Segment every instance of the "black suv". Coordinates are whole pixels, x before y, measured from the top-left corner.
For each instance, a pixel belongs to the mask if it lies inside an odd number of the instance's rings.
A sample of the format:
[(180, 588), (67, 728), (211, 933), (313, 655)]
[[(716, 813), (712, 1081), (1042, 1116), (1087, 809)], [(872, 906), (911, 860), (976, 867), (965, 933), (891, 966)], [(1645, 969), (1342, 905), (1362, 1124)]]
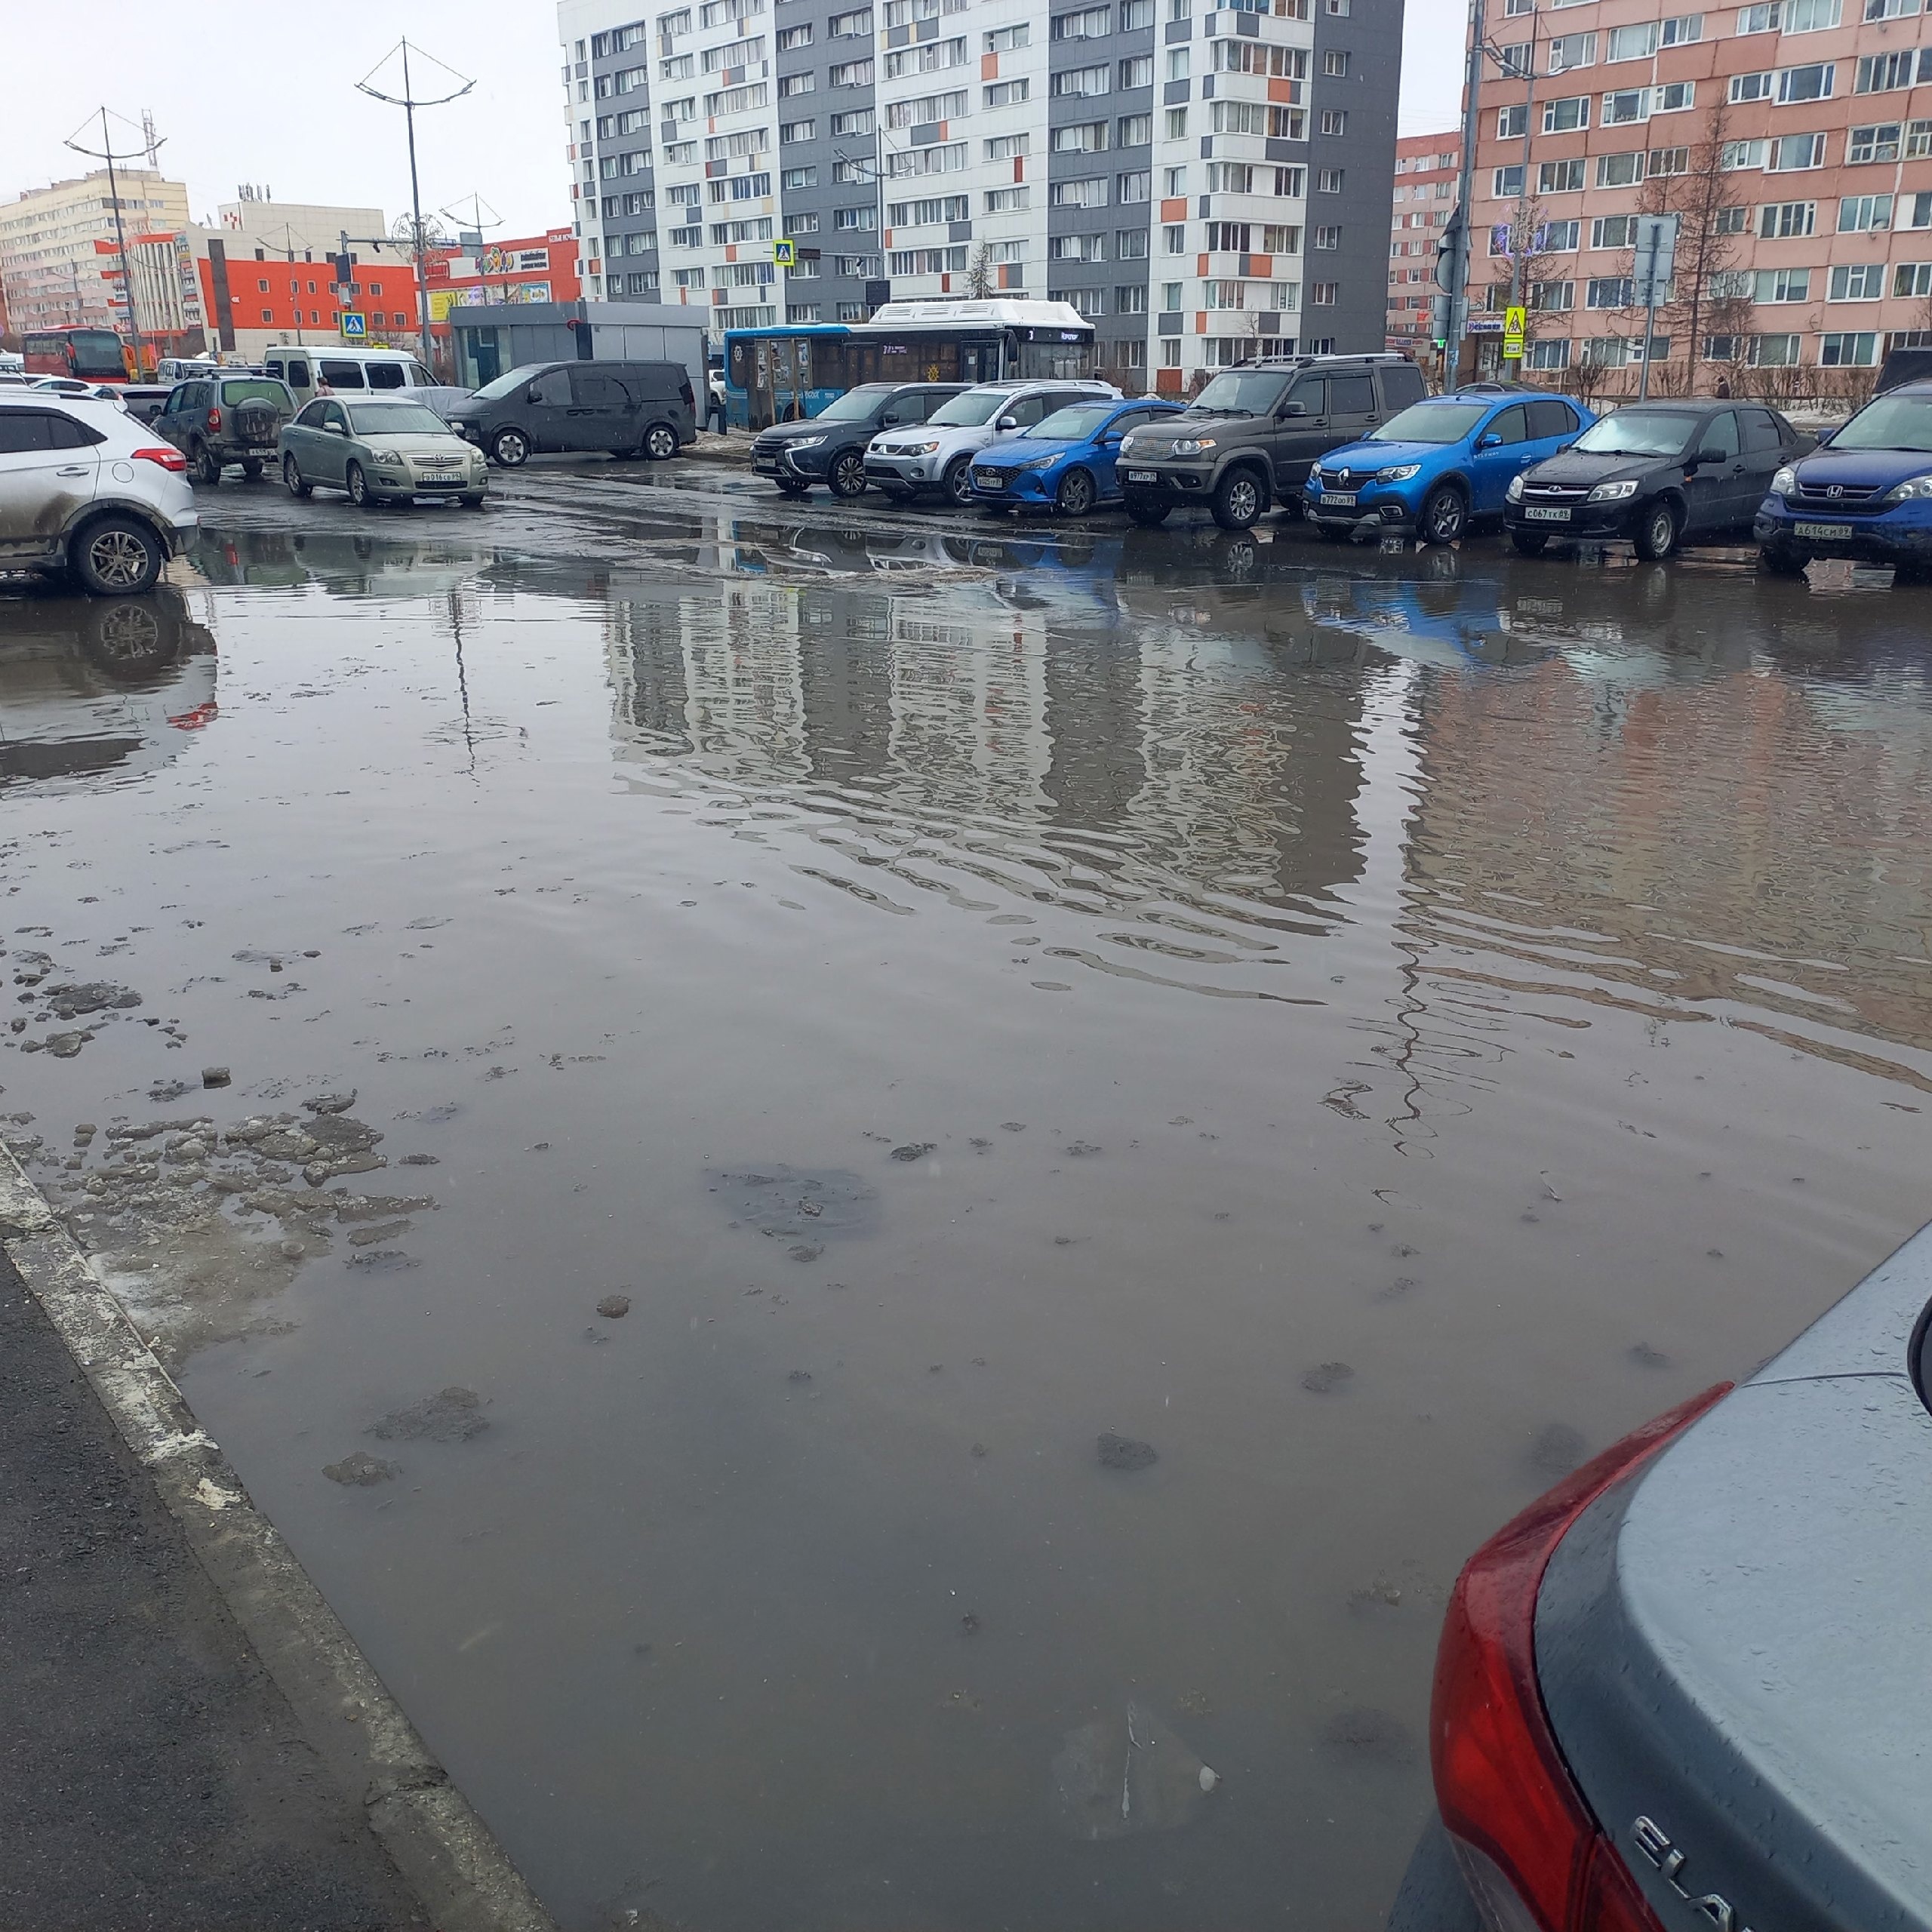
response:
[(1748, 531), (1777, 469), (1810, 450), (1814, 443), (1777, 411), (1758, 405), (1695, 400), (1646, 401), (1627, 405), (1595, 422), (1564, 450), (1535, 464), (1510, 481), (1503, 518), (1515, 547), (1524, 555), (1540, 555), (1552, 537), (1628, 537), (1644, 559), (1662, 559), (1683, 543)]
[(683, 364), (663, 361), (589, 361), (521, 365), (449, 407), (451, 426), (504, 468), (521, 466), (532, 453), (605, 451), (614, 456), (643, 455), (654, 460), (668, 460), (697, 436), (695, 397), (690, 374)]
[(192, 481), (208, 486), (218, 484), (226, 466), (239, 463), (251, 481), (261, 477), (266, 463), (276, 460), (281, 427), (296, 414), (296, 398), (283, 382), (264, 377), (238, 376), (186, 380), (174, 386), (161, 409), (150, 418), (150, 426), (184, 454)]
[(1249, 528), (1272, 501), (1294, 505), (1312, 463), (1324, 453), (1362, 438), (1426, 393), (1420, 371), (1404, 356), (1386, 355), (1264, 358), (1235, 365), (1215, 374), (1183, 414), (1131, 433), (1122, 444), (1118, 465), (1126, 507), (1134, 521), (1151, 528), (1162, 522), (1177, 504), (1196, 503), (1208, 508), (1223, 529)]
[(775, 426), (759, 433), (751, 445), (753, 469), (771, 478), (787, 496), (803, 496), (814, 483), (825, 483), (838, 497), (856, 497), (867, 488), (864, 452), (874, 436), (881, 430), (921, 423), (944, 401), (971, 386), (964, 384), (874, 383), (851, 389), (809, 420)]

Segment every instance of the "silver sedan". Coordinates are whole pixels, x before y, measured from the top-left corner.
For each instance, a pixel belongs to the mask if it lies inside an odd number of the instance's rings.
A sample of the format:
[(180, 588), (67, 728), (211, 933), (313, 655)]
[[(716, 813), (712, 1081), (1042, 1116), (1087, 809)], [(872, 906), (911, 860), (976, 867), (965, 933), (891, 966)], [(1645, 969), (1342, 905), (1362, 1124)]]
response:
[(318, 485), (343, 489), (358, 506), (422, 497), (457, 497), (468, 507), (481, 506), (488, 485), (484, 454), (453, 432), (445, 420), (420, 403), (398, 400), (348, 401), (318, 397), (283, 427), (279, 437), (284, 481), (292, 494), (306, 498)]

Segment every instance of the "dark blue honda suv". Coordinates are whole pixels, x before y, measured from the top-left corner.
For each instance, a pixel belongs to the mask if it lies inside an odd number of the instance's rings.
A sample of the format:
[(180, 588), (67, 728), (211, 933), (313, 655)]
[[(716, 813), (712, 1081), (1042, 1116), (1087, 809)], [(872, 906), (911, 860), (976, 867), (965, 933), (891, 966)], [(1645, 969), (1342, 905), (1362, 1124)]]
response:
[(1847, 556), (1922, 569), (1932, 566), (1932, 383), (1917, 383), (1894, 389), (1875, 398), (1835, 432), (1827, 432), (1817, 451), (1777, 470), (1755, 520), (1753, 533), (1766, 568), (1780, 574), (1794, 574), (1816, 556)]

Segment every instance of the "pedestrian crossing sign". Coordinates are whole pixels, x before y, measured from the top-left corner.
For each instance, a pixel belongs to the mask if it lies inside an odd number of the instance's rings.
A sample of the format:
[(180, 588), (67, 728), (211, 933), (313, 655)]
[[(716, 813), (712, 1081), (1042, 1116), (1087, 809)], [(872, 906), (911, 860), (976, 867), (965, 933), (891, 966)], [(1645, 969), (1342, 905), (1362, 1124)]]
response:
[(788, 239), (780, 239), (774, 243), (774, 261), (775, 265), (789, 269), (795, 266), (795, 243)]
[(343, 337), (349, 338), (366, 338), (366, 319), (362, 313), (354, 312), (344, 312), (340, 317), (340, 332)]
[(1521, 306), (1509, 306), (1505, 310), (1504, 337), (1502, 353), (1504, 358), (1521, 360), (1524, 353), (1527, 309)]

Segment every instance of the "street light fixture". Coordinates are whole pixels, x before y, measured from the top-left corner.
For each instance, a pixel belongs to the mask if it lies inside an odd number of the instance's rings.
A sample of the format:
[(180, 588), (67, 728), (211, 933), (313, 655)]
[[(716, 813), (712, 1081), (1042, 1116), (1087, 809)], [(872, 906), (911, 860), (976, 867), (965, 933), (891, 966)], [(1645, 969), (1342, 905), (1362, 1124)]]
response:
[(137, 382), (143, 379), (143, 341), (140, 330), (127, 249), (123, 214), (115, 167), (115, 160), (131, 160), (145, 152), (152, 163), (161, 141), (154, 138), (150, 130), (144, 128), (142, 146), (116, 153), (112, 146), (108, 125), (108, 110), (103, 104), (99, 110), (103, 146), (99, 151), (85, 146), (76, 138), (69, 138), (63, 145), (85, 156), (104, 160), (107, 166), (122, 285), (134, 352), (134, 376)]
[[(405, 110), (411, 189), (411, 220), (417, 295), (420, 352), (426, 363), (431, 352), (429, 296), (413, 115), (418, 108), (445, 104), (467, 94), (476, 85), (419, 48), (413, 51), (463, 85), (439, 97), (414, 97), (411, 76), (411, 45), (405, 38), (357, 85), (358, 90), (387, 104), (402, 106)], [(370, 85), (371, 81), (399, 51), (401, 60), (402, 91), (400, 95), (386, 93)]]

